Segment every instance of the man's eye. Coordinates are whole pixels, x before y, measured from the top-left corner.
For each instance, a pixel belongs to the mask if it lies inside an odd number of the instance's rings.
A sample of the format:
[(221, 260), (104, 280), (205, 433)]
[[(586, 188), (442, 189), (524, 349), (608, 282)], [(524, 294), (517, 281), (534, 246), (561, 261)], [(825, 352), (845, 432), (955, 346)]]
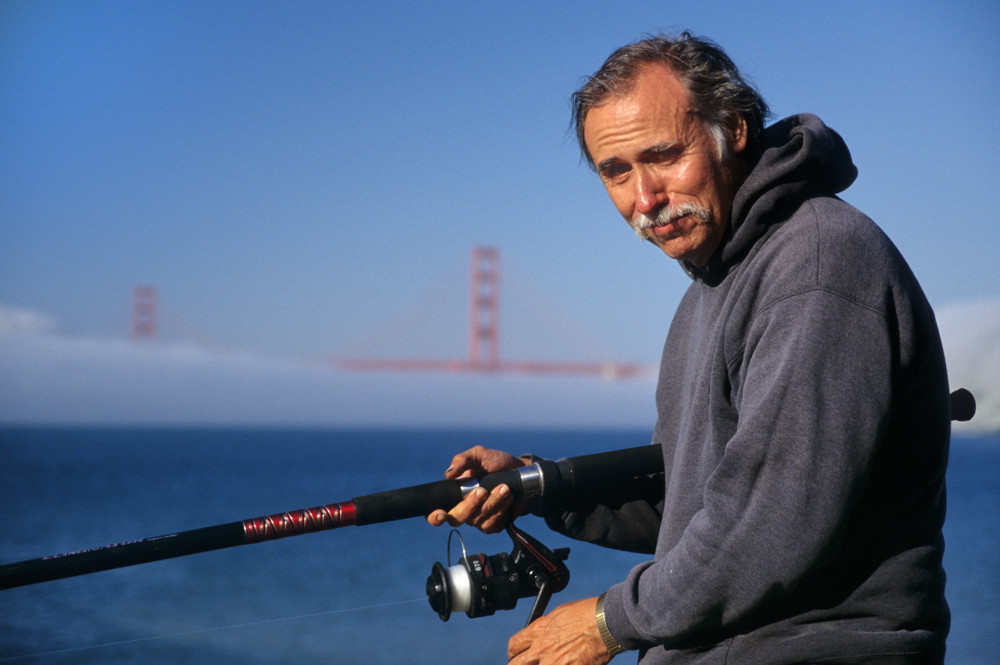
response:
[(621, 163), (618, 163), (605, 166), (602, 173), (604, 177), (611, 180), (620, 178), (625, 175), (630, 171), (630, 167), (626, 164)]
[(651, 152), (650, 157), (650, 162), (660, 164), (671, 163), (677, 160), (680, 156), (680, 150), (674, 146)]

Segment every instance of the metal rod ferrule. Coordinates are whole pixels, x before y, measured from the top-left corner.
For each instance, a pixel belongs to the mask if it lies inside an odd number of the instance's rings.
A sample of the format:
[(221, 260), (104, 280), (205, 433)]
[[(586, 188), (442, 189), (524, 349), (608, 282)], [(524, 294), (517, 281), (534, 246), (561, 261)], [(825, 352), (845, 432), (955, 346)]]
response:
[(527, 499), (544, 494), (544, 476), (538, 463), (523, 467), (518, 470), (521, 479), (523, 496), (522, 499)]

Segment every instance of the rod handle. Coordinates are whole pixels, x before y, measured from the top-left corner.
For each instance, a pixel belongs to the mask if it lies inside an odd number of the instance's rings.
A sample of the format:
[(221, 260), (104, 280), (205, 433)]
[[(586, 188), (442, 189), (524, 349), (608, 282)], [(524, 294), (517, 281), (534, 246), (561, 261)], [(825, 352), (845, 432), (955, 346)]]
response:
[(439, 508), (449, 509), (459, 503), (463, 496), (460, 482), (453, 480), (442, 480), (434, 482), (357, 497), (352, 500), (356, 511), (356, 522), (358, 526), (426, 515)]

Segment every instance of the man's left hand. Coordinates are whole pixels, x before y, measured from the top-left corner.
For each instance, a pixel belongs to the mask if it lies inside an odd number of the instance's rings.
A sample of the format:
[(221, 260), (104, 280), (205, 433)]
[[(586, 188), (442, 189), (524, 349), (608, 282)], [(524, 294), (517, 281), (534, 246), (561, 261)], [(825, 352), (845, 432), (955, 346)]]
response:
[(588, 598), (561, 605), (548, 614), (537, 619), (510, 639), (508, 649), (509, 665), (603, 665), (611, 661), (611, 655), (605, 646), (599, 633), (595, 617), (597, 598)]

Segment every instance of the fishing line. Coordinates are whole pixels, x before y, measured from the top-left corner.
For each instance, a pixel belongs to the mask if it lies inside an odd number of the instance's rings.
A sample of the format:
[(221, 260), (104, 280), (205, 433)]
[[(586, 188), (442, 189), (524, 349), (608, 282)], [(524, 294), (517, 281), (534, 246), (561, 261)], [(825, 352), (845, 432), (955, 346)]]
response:
[(0, 657), (0, 663), (6, 663), (21, 660), (46, 656), (71, 653), (94, 649), (189, 636), (225, 630), (246, 628), (270, 624), (348, 613), (352, 612), (425, 602), (424, 597), (414, 599), (349, 608), (316, 613), (263, 620), (246, 623), (191, 630), (164, 635), (130, 639), (87, 646), (61, 649), (7, 657)]

